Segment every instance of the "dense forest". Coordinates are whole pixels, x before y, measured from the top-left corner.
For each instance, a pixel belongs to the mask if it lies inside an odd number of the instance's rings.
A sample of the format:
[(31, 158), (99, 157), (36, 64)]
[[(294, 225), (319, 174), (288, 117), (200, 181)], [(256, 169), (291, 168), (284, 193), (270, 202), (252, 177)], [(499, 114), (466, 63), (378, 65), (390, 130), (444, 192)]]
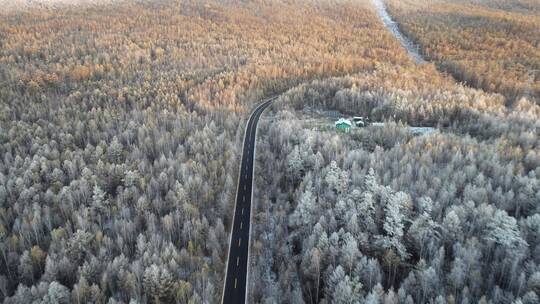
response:
[(261, 98), (307, 80), (373, 69), (379, 58), (397, 62), (405, 60), (404, 54), (390, 52), (386, 46), (392, 38), (378, 39), (380, 33), (372, 32), (368, 12), (353, 1), (183, 1), (117, 2), (107, 5), (44, 7), (0, 12), (0, 300), (9, 303), (217, 303), (221, 294), (229, 228), (244, 119), (251, 106)]
[[(436, 64), (416, 65), (381, 22), (369, 0), (230, 0), (76, 1), (77, 5), (61, 0), (62, 5), (17, 6), (0, 11), (0, 301), (7, 303), (215, 303), (220, 302), (243, 127), (251, 107), (265, 96), (282, 94), (262, 120), (256, 154), (257, 158), (249, 295), (252, 303), (538, 303), (540, 295), (540, 111), (537, 80), (520, 72), (538, 65), (538, 34), (529, 28), (536, 25), (537, 6), (533, 0), (491, 1), (479, 0), (429, 1), (431, 13), (411, 0), (392, 2), (391, 11)], [(493, 46), (484, 35), (471, 40), (457, 40), (447, 23), (461, 17), (455, 8), (458, 2), (471, 8), (470, 13), (517, 24), (513, 31), (500, 24), (499, 41), (509, 41), (499, 52), (513, 54), (504, 64), (484, 58)], [(336, 111), (387, 123), (382, 127), (372, 126), (347, 133), (318, 129), (307, 123), (306, 113), (313, 110)], [(437, 70), (448, 66), (447, 71), (481, 79), (471, 89)], [(408, 125), (436, 127), (438, 132), (418, 137), (410, 133)], [(437, 43), (466, 61), (449, 60), (447, 52), (435, 51), (434, 35), (441, 35)], [(497, 29), (498, 22), (472, 18), (488, 32)], [(452, 43), (484, 43), (480, 49), (454, 47)], [(527, 60), (514, 54), (520, 49), (526, 52)]]
[(540, 30), (540, 2), (533, 0), (435, 0), (430, 1), (408, 0), (387, 0), (391, 15), (396, 19), (405, 34), (416, 42), (427, 59), (435, 62), (442, 70), (451, 74), (459, 81), (463, 81), (472, 86), (490, 92), (500, 93), (506, 96), (507, 102), (511, 104), (523, 96), (535, 99), (540, 105)]
[[(429, 71), (416, 70), (407, 84), (400, 82), (401, 76), (408, 71), (397, 68), (310, 83), (297, 87), (281, 97), (271, 118), (265, 121), (258, 149), (258, 170), (274, 173), (257, 175), (255, 226), (253, 249), (253, 276), (262, 280), (251, 280), (251, 298), (256, 303), (538, 303), (540, 288), (540, 175), (539, 108), (533, 103), (522, 104), (519, 111), (505, 109), (504, 98), (454, 85), (442, 89), (435, 85), (425, 86), (427, 76), (438, 77)], [(383, 118), (388, 123), (382, 128), (370, 127), (348, 134), (314, 129), (301, 118), (306, 107), (337, 110), (356, 109), (358, 115)], [(412, 136), (406, 125), (436, 125), (440, 132), (424, 136)], [(381, 83), (393, 84), (381, 87)]]
[[(487, 93), (465, 86), (439, 73), (433, 65), (411, 65), (409, 60), (386, 64), (383, 57), (374, 70), (300, 84), (282, 95), (273, 107), (273, 112), (262, 122), (257, 154), (258, 171), (273, 173), (257, 175), (255, 225), (251, 276), (262, 279), (250, 281), (250, 298), (255, 303), (524, 303), (531, 304), (540, 302), (540, 135), (540, 107), (527, 98), (519, 98), (511, 108), (503, 95)], [(352, 130), (348, 133), (313, 126), (308, 118), (312, 109), (338, 111), (345, 116), (362, 116), (387, 123), (382, 127), (371, 126)], [(414, 136), (406, 126), (433, 126), (439, 131), (429, 135)], [(406, 53), (395, 42), (388, 47), (396, 52)], [(383, 23), (372, 22), (373, 31), (379, 31)], [(383, 39), (392, 34), (381, 32)]]

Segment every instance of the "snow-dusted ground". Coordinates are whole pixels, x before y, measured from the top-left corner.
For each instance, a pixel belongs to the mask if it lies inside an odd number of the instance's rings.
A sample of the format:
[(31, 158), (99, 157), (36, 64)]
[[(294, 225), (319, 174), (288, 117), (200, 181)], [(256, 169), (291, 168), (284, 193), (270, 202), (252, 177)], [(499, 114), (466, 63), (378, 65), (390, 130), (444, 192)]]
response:
[(22, 10), (36, 8), (57, 8), (69, 6), (90, 5), (95, 5), (108, 4), (121, 1), (119, 0), (0, 0), (0, 12), (9, 12), (15, 10)]
[[(437, 128), (429, 127), (421, 127), (407, 126), (407, 128), (412, 134), (417, 135), (426, 135), (437, 132), (438, 130)], [(384, 127), (386, 123), (382, 122), (374, 122), (370, 124), (370, 126), (377, 127)]]
[(417, 46), (409, 39), (401, 33), (396, 22), (392, 19), (388, 12), (383, 0), (373, 0), (373, 2), (377, 12), (385, 25), (402, 45), (408, 52), (411, 57), (419, 64), (425, 64), (426, 61), (419, 52)]
[(409, 131), (410, 129), (413, 134), (423, 135), (427, 135), (439, 131), (435, 128), (431, 127), (409, 127)]
[[(346, 115), (337, 111), (331, 111), (315, 109), (306, 106), (306, 107), (301, 118), (306, 128), (319, 130), (322, 131), (335, 131), (334, 125), (335, 121), (341, 118), (352, 119), (349, 115)], [(431, 127), (411, 126), (405, 125), (403, 126), (414, 135), (427, 135), (438, 132), (440, 131), (437, 128)], [(387, 124), (384, 122), (371, 122), (368, 126), (370, 127), (381, 128)], [(355, 130), (366, 129), (364, 128), (353, 127), (352, 129)]]

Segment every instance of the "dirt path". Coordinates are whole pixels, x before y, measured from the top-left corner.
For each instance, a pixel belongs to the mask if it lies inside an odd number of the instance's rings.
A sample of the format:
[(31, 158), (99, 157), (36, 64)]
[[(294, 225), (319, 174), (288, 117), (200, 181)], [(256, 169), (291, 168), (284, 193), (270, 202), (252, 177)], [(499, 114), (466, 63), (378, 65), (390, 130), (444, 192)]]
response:
[(379, 16), (385, 25), (407, 51), (409, 54), (417, 64), (423, 64), (427, 63), (427, 62), (420, 53), (418, 47), (400, 31), (397, 24), (391, 17), (388, 13), (386, 6), (383, 0), (373, 0), (374, 5)]

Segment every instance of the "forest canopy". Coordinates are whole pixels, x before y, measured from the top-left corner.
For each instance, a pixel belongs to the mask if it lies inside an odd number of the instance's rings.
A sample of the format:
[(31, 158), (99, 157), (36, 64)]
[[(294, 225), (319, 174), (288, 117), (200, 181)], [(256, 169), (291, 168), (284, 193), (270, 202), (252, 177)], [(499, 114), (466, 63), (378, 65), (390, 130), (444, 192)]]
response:
[[(258, 168), (271, 175), (257, 175), (254, 255), (254, 276), (263, 279), (250, 281), (251, 302), (258, 303), (522, 303), (539, 303), (540, 203), (540, 107), (526, 95), (508, 104), (507, 97), (471, 87), (439, 72), (440, 64), (410, 65), (408, 59), (395, 63), (378, 64), (373, 70), (301, 84), (280, 96), (267, 120), (262, 123), (258, 154)], [(337, 131), (328, 117), (314, 124), (313, 115), (365, 116), (378, 124), (345, 132)], [(411, 133), (410, 126), (435, 127), (436, 132), (420, 136)], [(374, 32), (384, 26), (380, 21), (372, 24)], [(402, 47), (389, 45), (396, 52), (407, 53)], [(483, 74), (486, 78), (494, 76), (489, 71)]]
[[(225, 1), (155, 0), (151, 1), (99, 1), (99, 5), (47, 5), (0, 11), (0, 300), (6, 303), (211, 303), (220, 302), (244, 124), (251, 107), (264, 97), (280, 94), (272, 109), (263, 116), (257, 146), (257, 171), (255, 183), (253, 235), (249, 297), (255, 303), (538, 303), (540, 295), (540, 124), (536, 78), (526, 92), (523, 70), (537, 65), (536, 5), (533, 0), (514, 0), (532, 13), (529, 19), (517, 5), (509, 9), (506, 1), (458, 0), (472, 9), (466, 17), (446, 0), (432, 0), (433, 12), (411, 0), (391, 2), (390, 9), (406, 33), (419, 43), (432, 64), (416, 65), (379, 19), (370, 0), (229, 0)], [(385, 124), (379, 128), (372, 126), (346, 134), (312, 127), (305, 118), (310, 111), (332, 111), (344, 116), (364, 116)], [(409, 126), (433, 127), (438, 131), (421, 137), (411, 134)], [(483, 25), (490, 36), (477, 36), (471, 25)], [(451, 28), (461, 26), (465, 34), (457, 38)], [(526, 51), (528, 61), (515, 54), (519, 49)], [(503, 40), (506, 47), (493, 50)], [(480, 48), (465, 47), (477, 42)], [(448, 70), (458, 81), (443, 72)]]
[(220, 298), (229, 230), (244, 117), (254, 103), (262, 98), (307, 80), (374, 68), (380, 58), (390, 62), (407, 60), (404, 54), (391, 52), (385, 46), (393, 40), (379, 41), (380, 32), (371, 31), (369, 15), (356, 1), (170, 1), (108, 1), (101, 5), (72, 5), (33, 7), (21, 10), (1, 10), (0, 27), (0, 297), (7, 303), (30, 303), (43, 300), (58, 303), (116, 303), (141, 302), (216, 303)]
[(421, 1), (415, 0), (389, 0), (388, 6), (392, 15), (406, 35), (414, 40), (420, 47), (422, 52), (426, 58), (433, 61), (443, 70), (453, 75), (458, 80), (480, 89), (505, 95), (510, 103), (524, 96), (535, 99), (540, 104), (540, 30), (540, 5), (538, 1), (526, 0), (493, 1), (489, 0), (441, 0)]

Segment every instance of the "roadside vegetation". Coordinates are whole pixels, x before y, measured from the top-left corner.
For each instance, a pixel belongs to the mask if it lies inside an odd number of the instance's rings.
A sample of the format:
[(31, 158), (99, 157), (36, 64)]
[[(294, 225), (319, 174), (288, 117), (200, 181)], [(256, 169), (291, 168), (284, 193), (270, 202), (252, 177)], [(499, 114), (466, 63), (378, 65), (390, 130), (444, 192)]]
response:
[(387, 4), (391, 14), (399, 24), (404, 33), (419, 45), (424, 56), (429, 60), (435, 62), (442, 70), (451, 74), (458, 80), (485, 91), (503, 94), (511, 105), (522, 96), (540, 103), (540, 30), (540, 5), (538, 1), (528, 0), (495, 1), (487, 0), (433, 0), (429, 1), (409, 0), (388, 0)]

